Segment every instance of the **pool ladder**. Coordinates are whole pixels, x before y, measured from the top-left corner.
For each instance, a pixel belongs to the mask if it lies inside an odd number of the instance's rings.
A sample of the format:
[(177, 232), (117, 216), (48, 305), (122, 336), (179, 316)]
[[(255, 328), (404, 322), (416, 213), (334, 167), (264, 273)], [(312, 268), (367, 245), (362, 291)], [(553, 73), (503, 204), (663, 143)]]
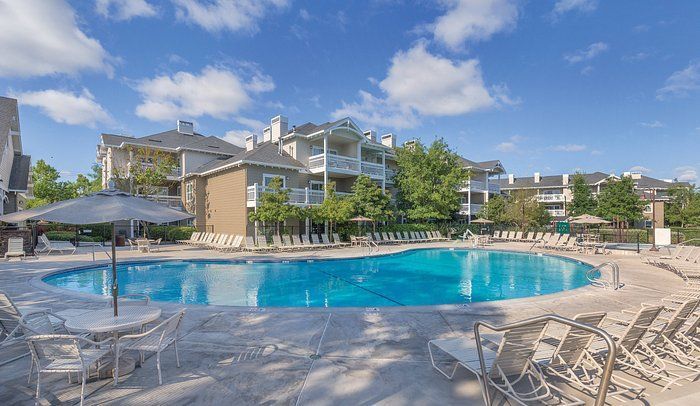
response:
[[(590, 284), (597, 287), (601, 287), (605, 289), (610, 289), (617, 290), (625, 286), (620, 281), (620, 270), (618, 265), (613, 262), (606, 262), (591, 269), (586, 272), (586, 277)], [(594, 277), (597, 273), (601, 276), (598, 278)], [(605, 273), (604, 270), (609, 270), (609, 274)], [(609, 275), (609, 278), (605, 277)]]

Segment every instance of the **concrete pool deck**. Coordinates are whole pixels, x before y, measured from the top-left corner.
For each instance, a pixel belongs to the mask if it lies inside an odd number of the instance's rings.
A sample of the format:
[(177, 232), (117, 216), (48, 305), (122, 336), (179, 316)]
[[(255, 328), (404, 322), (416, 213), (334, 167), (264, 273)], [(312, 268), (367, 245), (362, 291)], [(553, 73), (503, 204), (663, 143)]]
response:
[[(90, 380), (86, 389), (86, 404), (309, 404), (313, 405), (402, 404), (481, 404), (481, 395), (477, 380), (461, 370), (450, 382), (431, 368), (426, 341), (435, 338), (472, 336), (472, 324), (479, 319), (495, 324), (502, 324), (546, 313), (555, 313), (569, 317), (582, 312), (633, 309), (643, 302), (661, 298), (682, 287), (685, 283), (673, 273), (643, 264), (638, 254), (616, 253), (611, 255), (565, 254), (594, 265), (613, 260), (620, 265), (623, 288), (617, 292), (589, 286), (561, 293), (531, 298), (479, 303), (462, 306), (397, 307), (373, 309), (312, 309), (240, 308), (217, 306), (188, 305), (180, 341), (181, 368), (176, 368), (172, 348), (163, 352), (163, 385), (158, 387), (154, 359), (150, 359), (114, 387), (111, 380)], [(19, 306), (48, 307), (55, 311), (71, 308), (103, 308), (106, 302), (95, 297), (49, 287), (40, 281), (40, 277), (57, 270), (94, 264), (90, 252), (0, 263), (0, 289), (8, 293)], [(127, 250), (118, 251), (119, 260), (206, 258), (262, 259), (267, 258), (316, 258), (365, 256), (368, 250), (356, 248), (310, 252), (268, 254), (222, 253), (179, 246), (165, 246), (160, 253), (145, 254)], [(28, 385), (29, 356), (0, 366), (0, 405), (33, 404), (36, 378)], [(63, 374), (42, 375), (42, 404), (76, 404), (79, 400), (80, 384), (69, 384)], [(660, 387), (648, 383), (646, 404), (686, 404), (682, 398), (700, 391), (698, 382), (659, 394)], [(419, 247), (466, 247), (454, 242), (380, 247), (379, 254)], [(527, 251), (530, 245), (514, 243), (498, 243), (488, 249)], [(26, 351), (26, 347), (18, 345), (0, 353), (0, 363)], [(173, 303), (153, 302), (163, 309), (164, 318), (183, 306)], [(108, 262), (105, 254), (98, 254), (98, 262)]]

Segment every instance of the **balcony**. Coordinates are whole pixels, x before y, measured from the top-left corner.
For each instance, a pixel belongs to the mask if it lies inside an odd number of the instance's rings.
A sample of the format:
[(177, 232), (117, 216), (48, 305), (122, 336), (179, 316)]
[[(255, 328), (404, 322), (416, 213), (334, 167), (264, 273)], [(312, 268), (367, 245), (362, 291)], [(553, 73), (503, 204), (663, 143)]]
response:
[[(180, 166), (177, 166), (173, 167), (170, 173), (165, 175), (168, 180), (178, 180), (181, 175), (181, 168)], [(155, 167), (154, 164), (146, 162), (141, 162), (141, 166), (142, 170), (152, 169)]]
[(565, 195), (563, 194), (537, 194), (536, 198), (538, 202), (564, 202), (565, 200)]
[(482, 209), (483, 205), (481, 204), (461, 204), (460, 211), (458, 212), (462, 215), (475, 215)]
[(494, 182), (489, 182), (487, 186), (486, 182), (475, 180), (469, 180), (459, 191), (465, 192), (469, 191), (478, 192), (484, 192), (488, 191), (490, 193), (496, 193), (496, 194), (500, 193), (500, 185)]
[(384, 174), (384, 167), (380, 164), (373, 163), (362, 161), (361, 164), (361, 173), (367, 175), (374, 179), (383, 179), (385, 175)]
[[(288, 192), (288, 203), (292, 205), (302, 206), (317, 205), (322, 203), (325, 195), (323, 191), (316, 190), (312, 190), (308, 188), (287, 188)], [(263, 193), (271, 191), (269, 188), (257, 184), (252, 186), (247, 186), (247, 207), (256, 207), (260, 204), (260, 200)], [(336, 192), (336, 195), (341, 196), (345, 196), (351, 194), (344, 192)]]
[(563, 209), (548, 209), (549, 214), (554, 217), (562, 217), (566, 216), (566, 211)]
[(381, 164), (374, 163), (365, 161), (361, 161), (356, 158), (346, 156), (331, 154), (326, 155), (322, 154), (318, 154), (309, 157), (309, 171), (314, 174), (323, 173), (325, 169), (330, 173), (334, 173), (352, 175), (357, 175), (364, 174), (374, 179), (380, 180), (385, 177), (384, 168)]
[(141, 197), (146, 199), (163, 205), (175, 209), (180, 210), (184, 210), (182, 202), (181, 196), (159, 195), (143, 195), (137, 194), (137, 196)]
[(393, 184), (395, 183), (394, 178), (396, 174), (396, 171), (390, 169), (386, 169), (385, 171), (386, 183), (389, 184)]

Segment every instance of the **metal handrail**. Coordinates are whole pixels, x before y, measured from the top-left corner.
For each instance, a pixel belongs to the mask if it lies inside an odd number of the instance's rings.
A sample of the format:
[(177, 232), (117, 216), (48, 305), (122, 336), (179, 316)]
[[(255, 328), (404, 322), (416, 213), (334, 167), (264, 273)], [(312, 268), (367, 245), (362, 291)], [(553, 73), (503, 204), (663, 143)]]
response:
[(696, 241), (700, 241), (700, 238), (691, 238), (693, 239), (683, 241), (683, 242), (675, 244), (678, 246), (686, 246), (688, 242)]
[[(616, 263), (612, 262), (606, 262), (590, 269), (586, 273), (586, 277), (590, 283), (594, 286), (602, 287), (606, 289), (610, 287), (615, 290), (619, 289), (623, 286), (620, 282), (620, 271), (619, 267)], [(603, 272), (601, 271), (605, 268), (610, 268), (612, 275), (612, 281), (610, 282), (602, 279)], [(596, 279), (592, 276), (596, 271), (600, 272), (601, 278)]]
[(548, 314), (500, 326), (495, 326), (483, 321), (478, 321), (474, 324), (475, 340), (476, 340), (481, 372), (483, 376), (482, 382), (486, 404), (490, 405), (491, 401), (488, 384), (487, 372), (481, 342), (481, 336), (478, 329), (483, 326), (493, 331), (500, 332), (539, 323), (543, 321), (559, 323), (595, 334), (602, 338), (606, 343), (608, 350), (601, 378), (601, 381), (594, 405), (597, 406), (603, 406), (605, 403), (608, 387), (610, 383), (615, 361), (617, 357), (617, 348), (613, 339), (607, 332), (601, 329), (553, 314)]

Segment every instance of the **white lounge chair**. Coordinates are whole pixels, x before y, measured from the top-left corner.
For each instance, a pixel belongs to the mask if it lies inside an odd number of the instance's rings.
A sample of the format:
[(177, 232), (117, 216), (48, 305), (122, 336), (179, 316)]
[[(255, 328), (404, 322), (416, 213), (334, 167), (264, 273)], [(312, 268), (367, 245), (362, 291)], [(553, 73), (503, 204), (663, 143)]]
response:
[(142, 365), (144, 361), (144, 352), (156, 352), (156, 363), (158, 374), (158, 383), (162, 386), (161, 361), (160, 363), (161, 352), (171, 345), (174, 347), (177, 367), (180, 367), (179, 355), (177, 345), (179, 338), (179, 330), (182, 319), (185, 313), (185, 309), (181, 309), (177, 313), (151, 329), (143, 333), (123, 336), (118, 338), (115, 351), (115, 364), (114, 383), (118, 385), (119, 367), (119, 359), (122, 352), (129, 350), (139, 351), (140, 355), (140, 364)]
[(183, 240), (178, 240), (175, 242), (182, 244), (189, 244), (193, 242), (198, 241), (199, 236), (203, 233), (200, 232), (193, 232), (190, 237), (189, 239)]
[(4, 256), (6, 262), (11, 257), (19, 257), (21, 261), (22, 259), (26, 258), (26, 254), (24, 250), (24, 242), (23, 238), (19, 237), (12, 237), (8, 239), (7, 250)]
[(333, 239), (334, 243), (341, 247), (344, 246), (348, 246), (351, 244), (347, 242), (342, 242), (338, 233), (333, 233)]
[(50, 241), (47, 237), (43, 234), (39, 236), (39, 240), (43, 243), (43, 247), (37, 250), (37, 252), (46, 252), (48, 255), (55, 251), (61, 253), (70, 251), (70, 254), (74, 254), (77, 249), (78, 248), (68, 241)]

